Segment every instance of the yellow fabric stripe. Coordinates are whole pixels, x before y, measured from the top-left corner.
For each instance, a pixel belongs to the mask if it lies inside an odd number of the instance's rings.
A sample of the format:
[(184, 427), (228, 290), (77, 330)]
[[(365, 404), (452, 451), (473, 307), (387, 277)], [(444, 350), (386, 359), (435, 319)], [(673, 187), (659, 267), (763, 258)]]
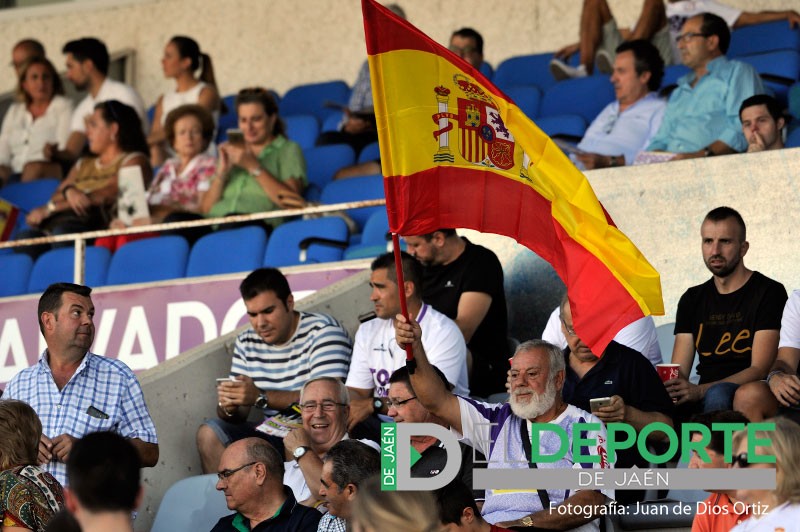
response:
[[(626, 236), (616, 228), (607, 224), (601, 206), (586, 178), (561, 151), (516, 105), (492, 94), (482, 85), (441, 56), (417, 50), (398, 50), (369, 57), (383, 170), (385, 176), (410, 175), (441, 165), (475, 169), (480, 167), (464, 159), (459, 150), (460, 128), (458, 117), (448, 120), (454, 126), (449, 132), (449, 153), (454, 161), (434, 163), (434, 155), (441, 151), (439, 141), (433, 135), (439, 128), (431, 117), (444, 110), (459, 115), (459, 98), (467, 99), (467, 95), (456, 83), (456, 79), (465, 79), (482, 89), (492, 100), (490, 106), (498, 110), (507, 129), (512, 132), (515, 141), (513, 153), (514, 166), (507, 170), (483, 166), (488, 170), (531, 187), (552, 204), (552, 215), (571, 237), (608, 266), (614, 276), (638, 303), (644, 314), (664, 314), (659, 274)], [(434, 89), (440, 86), (450, 89), (445, 106), (441, 106)], [(525, 153), (531, 160), (527, 173), (530, 180), (520, 177)], [(390, 134), (389, 123), (392, 130), (403, 134), (394, 136)]]

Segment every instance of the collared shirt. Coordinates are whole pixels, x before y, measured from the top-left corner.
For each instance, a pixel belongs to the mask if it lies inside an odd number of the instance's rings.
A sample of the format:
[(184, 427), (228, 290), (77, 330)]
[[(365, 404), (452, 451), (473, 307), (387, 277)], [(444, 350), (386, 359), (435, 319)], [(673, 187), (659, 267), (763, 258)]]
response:
[[(278, 208), (276, 204), (268, 197), (261, 186), (247, 170), (235, 165), (231, 170), (221, 198), (215, 203), (208, 214), (208, 217), (221, 217), (230, 214), (248, 214), (264, 212), (269, 212)], [(307, 182), (305, 160), (300, 146), (296, 143), (287, 139), (283, 135), (279, 135), (258, 154), (257, 158), (261, 166), (279, 181), (285, 182), (292, 178), (300, 180), (304, 186)], [(283, 222), (283, 218), (264, 220), (274, 227)]]
[(325, 513), (322, 517), (317, 528), (317, 532), (347, 532), (347, 522), (343, 518), (335, 516), (329, 513)]
[(277, 513), (270, 518), (265, 520), (250, 528), (250, 520), (238, 512), (222, 518), (217, 523), (210, 532), (242, 532), (246, 531), (261, 532), (273, 531), (278, 532), (306, 532), (316, 530), (321, 517), (320, 513), (316, 510), (302, 505), (298, 503), (290, 487), (284, 486), (285, 501)]
[(670, 96), (661, 126), (648, 148), (649, 151), (665, 151), (677, 153), (686, 153), (700, 150), (719, 140), (739, 152), (746, 151), (747, 142), (742, 132), (739, 116), (739, 108), (743, 100), (753, 95), (764, 92), (763, 84), (757, 72), (750, 65), (721, 56), (707, 63), (708, 72), (692, 87), (696, 74), (692, 72), (679, 78), (677, 87)]
[(73, 113), (71, 121), (70, 130), (76, 132), (85, 133), (85, 118), (93, 113), (95, 105), (99, 103), (112, 100), (116, 100), (133, 108), (136, 112), (142, 122), (143, 132), (147, 133), (149, 130), (145, 106), (141, 98), (134, 88), (128, 85), (118, 81), (106, 78), (100, 88), (96, 96), (89, 94), (78, 104)]
[[(150, 443), (158, 443), (155, 427), (145, 403), (143, 394), (136, 376), (123, 362), (90, 353), (86, 354), (78, 368), (63, 389), (59, 390), (54, 380), (45, 350), (37, 364), (21, 371), (10, 381), (2, 398), (22, 400), (32, 406), (41, 420), (44, 435), (50, 438), (65, 434), (80, 438), (87, 434), (100, 431), (112, 431), (126, 438), (135, 438)], [(66, 464), (54, 460), (44, 465), (44, 469), (53, 475), (62, 485), (66, 485)]]
[(587, 152), (610, 156), (623, 154), (625, 158), (625, 164), (630, 165), (638, 152), (644, 149), (655, 135), (662, 121), (667, 102), (652, 91), (621, 112), (619, 102), (616, 100), (604, 108), (591, 124), (577, 147)]
[(44, 160), (43, 148), (46, 143), (57, 143), (60, 149), (64, 147), (70, 132), (70, 122), (73, 104), (70, 100), (60, 95), (55, 95), (43, 115), (35, 119), (27, 108), (26, 104), (22, 102), (12, 104), (4, 118), (0, 132), (0, 164), (10, 166), (14, 172), (18, 173), (22, 171), (25, 164), (34, 161), (40, 161)]

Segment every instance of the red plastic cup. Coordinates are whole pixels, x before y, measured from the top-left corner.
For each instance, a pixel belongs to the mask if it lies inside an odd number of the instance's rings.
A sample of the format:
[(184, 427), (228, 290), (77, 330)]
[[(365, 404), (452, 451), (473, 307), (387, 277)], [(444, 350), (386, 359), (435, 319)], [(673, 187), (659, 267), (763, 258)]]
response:
[(657, 372), (660, 378), (663, 382), (679, 377), (679, 372), (680, 364), (665, 363), (656, 365)]

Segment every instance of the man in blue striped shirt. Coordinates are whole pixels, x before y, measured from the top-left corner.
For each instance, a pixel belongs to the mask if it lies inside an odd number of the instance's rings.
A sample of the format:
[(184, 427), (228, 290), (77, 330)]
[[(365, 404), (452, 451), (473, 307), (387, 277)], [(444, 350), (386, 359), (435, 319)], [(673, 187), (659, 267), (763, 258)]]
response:
[(281, 272), (274, 268), (260, 268), (250, 273), (240, 285), (240, 292), (244, 301), (251, 326), (240, 334), (235, 343), (229, 382), (218, 384), (218, 419), (207, 420), (198, 430), (197, 443), (204, 473), (216, 472), (223, 449), (233, 441), (254, 436), (268, 439), (282, 451), (281, 441), (256, 429), (257, 424), (246, 422), (252, 406), (262, 410), (268, 417), (298, 402), (303, 384), (310, 379), (326, 376), (344, 379), (347, 375), (353, 345), (346, 331), (332, 316), (294, 310), (294, 301), (288, 282)]
[(74, 443), (86, 434), (101, 431), (115, 432), (130, 440), (139, 453), (143, 467), (152, 467), (157, 463), (159, 452), (155, 427), (148, 411), (140, 385), (135, 375), (123, 362), (88, 352), (96, 335), (93, 320), (95, 309), (90, 296), (92, 288), (68, 283), (56, 283), (48, 287), (40, 298), (38, 308), (39, 324), (47, 346), (38, 363), (19, 372), (9, 383), (3, 399), (19, 399), (31, 405), (41, 419), (43, 432), (39, 448), (39, 459), (44, 468), (66, 486), (66, 462)]

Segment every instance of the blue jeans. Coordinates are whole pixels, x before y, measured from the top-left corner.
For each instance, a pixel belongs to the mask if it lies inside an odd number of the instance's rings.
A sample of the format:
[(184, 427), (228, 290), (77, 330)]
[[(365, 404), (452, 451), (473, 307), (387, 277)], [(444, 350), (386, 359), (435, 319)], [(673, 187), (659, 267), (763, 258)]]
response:
[(720, 382), (708, 388), (703, 401), (703, 412), (710, 412), (720, 410), (731, 410), (733, 405), (733, 399), (736, 391), (740, 385), (729, 382)]

